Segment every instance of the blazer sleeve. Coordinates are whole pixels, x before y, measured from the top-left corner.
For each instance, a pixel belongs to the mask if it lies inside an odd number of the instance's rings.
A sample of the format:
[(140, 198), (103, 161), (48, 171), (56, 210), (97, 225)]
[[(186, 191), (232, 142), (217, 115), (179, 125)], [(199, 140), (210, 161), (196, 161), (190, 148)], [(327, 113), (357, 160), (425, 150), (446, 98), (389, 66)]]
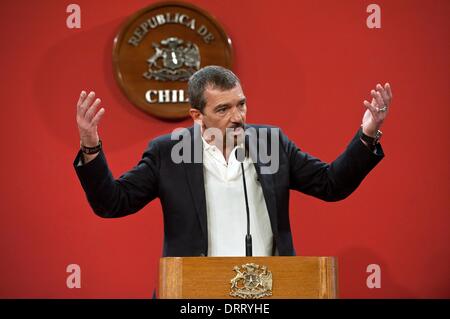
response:
[(289, 183), (290, 188), (326, 201), (336, 201), (341, 200), (349, 196), (359, 185), (368, 173), (380, 162), (384, 155), (381, 145), (377, 145), (375, 151), (370, 150), (359, 138), (360, 134), (358, 129), (358, 131), (343, 153), (338, 156), (334, 161), (329, 164), (302, 151), (291, 141), (284, 134), (280, 134), (281, 141), (289, 161)]
[(77, 175), (84, 190), (89, 203), (96, 214), (101, 217), (107, 218), (122, 217), (136, 212), (158, 196), (158, 186), (159, 156), (157, 143), (153, 141), (149, 145), (137, 165), (117, 179), (114, 178), (108, 166), (103, 149), (95, 159), (83, 165), (79, 165), (82, 154), (80, 150), (73, 164)]

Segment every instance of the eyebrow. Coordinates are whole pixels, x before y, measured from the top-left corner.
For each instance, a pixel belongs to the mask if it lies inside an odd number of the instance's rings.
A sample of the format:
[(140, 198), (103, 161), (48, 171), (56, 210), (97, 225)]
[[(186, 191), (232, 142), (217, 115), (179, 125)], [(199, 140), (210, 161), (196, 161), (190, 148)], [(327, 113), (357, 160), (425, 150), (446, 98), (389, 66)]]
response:
[[(216, 111), (220, 108), (225, 107), (229, 107), (230, 105), (230, 103), (222, 103), (224, 104), (220, 104), (214, 107), (214, 111)], [(243, 98), (239, 100), (238, 104), (244, 103), (246, 102), (246, 98)]]

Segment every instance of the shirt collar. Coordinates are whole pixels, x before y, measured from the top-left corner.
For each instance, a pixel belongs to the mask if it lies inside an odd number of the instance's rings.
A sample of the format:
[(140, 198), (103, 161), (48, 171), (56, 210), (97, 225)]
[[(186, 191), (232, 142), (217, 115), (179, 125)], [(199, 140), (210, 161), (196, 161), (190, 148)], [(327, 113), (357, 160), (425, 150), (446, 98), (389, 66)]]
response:
[[(225, 165), (227, 165), (223, 154), (221, 150), (219, 150), (217, 146), (213, 144), (208, 143), (204, 138), (205, 137), (201, 136), (202, 140), (203, 148), (204, 152), (206, 152), (210, 154), (215, 158), (216, 158)], [(244, 143), (242, 143), (234, 147), (230, 154), (229, 162), (232, 161), (237, 160), (235, 154), (237, 150), (237, 148), (242, 148), (244, 147)], [(218, 158), (216, 157), (220, 157), (220, 161)]]

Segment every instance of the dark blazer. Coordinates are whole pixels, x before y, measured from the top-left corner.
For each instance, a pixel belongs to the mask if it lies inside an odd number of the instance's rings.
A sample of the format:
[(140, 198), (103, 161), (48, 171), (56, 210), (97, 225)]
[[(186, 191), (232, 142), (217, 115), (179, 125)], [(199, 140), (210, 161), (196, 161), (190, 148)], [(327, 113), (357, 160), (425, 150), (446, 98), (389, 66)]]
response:
[[(101, 217), (110, 218), (120, 217), (137, 212), (152, 200), (158, 197), (162, 204), (164, 219), (164, 239), (163, 256), (206, 256), (208, 249), (207, 222), (203, 168), (203, 163), (188, 162), (174, 163), (171, 159), (172, 148), (179, 140), (171, 140), (171, 135), (167, 134), (151, 141), (138, 164), (133, 168), (115, 180), (110, 172), (103, 151), (92, 161), (84, 165), (78, 165), (81, 153), (77, 155), (74, 164), (75, 169), (90, 204), (95, 213)], [(384, 156), (381, 146), (377, 146), (374, 153), (359, 140), (359, 130), (342, 154), (330, 164), (324, 162), (302, 151), (279, 130), (279, 170), (273, 174), (261, 174), (261, 168), (265, 165), (255, 153), (251, 154), (261, 184), (269, 215), (274, 239), (274, 245), (278, 250), (279, 255), (295, 255), (289, 219), (289, 194), (291, 189), (328, 201), (336, 201), (344, 199), (352, 193), (370, 171)], [(191, 146), (202, 154), (202, 141), (198, 130), (191, 126), (180, 136), (187, 139)], [(271, 144), (257, 133), (256, 139), (271, 153)], [(246, 129), (251, 128), (274, 128), (269, 126), (259, 125), (246, 125)], [(195, 151), (191, 153), (189, 158), (193, 159)], [(246, 145), (252, 139), (247, 136)]]

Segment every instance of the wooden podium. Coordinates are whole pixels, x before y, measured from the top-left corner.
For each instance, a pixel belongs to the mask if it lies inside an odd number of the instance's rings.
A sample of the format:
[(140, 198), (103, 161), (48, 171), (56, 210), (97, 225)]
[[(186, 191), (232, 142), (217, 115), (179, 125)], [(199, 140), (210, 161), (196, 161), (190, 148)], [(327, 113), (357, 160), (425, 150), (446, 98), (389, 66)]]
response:
[[(168, 257), (160, 259), (159, 294), (159, 298), (164, 299), (225, 299), (256, 298), (248, 295), (236, 296), (250, 287), (261, 290), (271, 288), (269, 293), (261, 298), (291, 299), (300, 298), (338, 298), (337, 277), (337, 265), (335, 257), (287, 257), (277, 256), (275, 257)], [(235, 297), (229, 294), (234, 291)]]

